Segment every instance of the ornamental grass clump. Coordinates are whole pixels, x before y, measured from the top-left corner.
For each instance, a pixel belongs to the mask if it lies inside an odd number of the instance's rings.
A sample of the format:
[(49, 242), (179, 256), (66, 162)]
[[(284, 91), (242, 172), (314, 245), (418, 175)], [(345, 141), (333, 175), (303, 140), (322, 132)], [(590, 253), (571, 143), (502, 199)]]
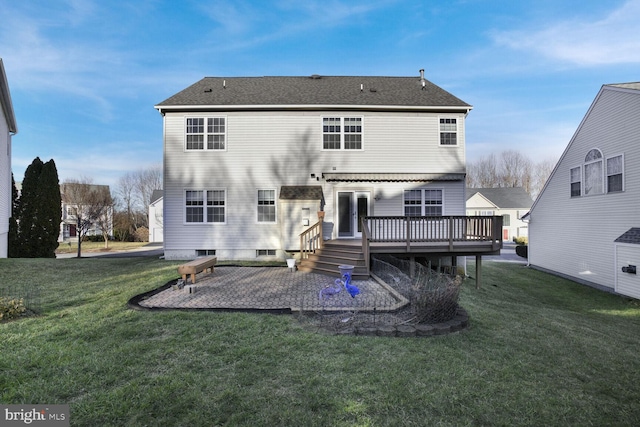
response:
[(14, 319), (23, 315), (26, 313), (26, 309), (23, 298), (20, 299), (4, 297), (0, 297), (0, 322), (9, 320)]

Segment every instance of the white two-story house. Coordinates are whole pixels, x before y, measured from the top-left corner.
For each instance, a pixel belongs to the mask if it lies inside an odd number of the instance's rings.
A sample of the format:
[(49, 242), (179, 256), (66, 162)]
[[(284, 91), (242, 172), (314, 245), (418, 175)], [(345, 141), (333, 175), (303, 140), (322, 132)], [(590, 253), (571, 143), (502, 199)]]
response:
[[(284, 77), (206, 77), (154, 107), (163, 115), (164, 163), (164, 249), (166, 259), (186, 259), (213, 253), (220, 259), (250, 259), (285, 256), (285, 252), (301, 251), (301, 233), (310, 230), (322, 215), (322, 240), (361, 241), (364, 232), (380, 237), (409, 217), (465, 216), (465, 119), (472, 107), (455, 96), (426, 80), (422, 71), (414, 77), (328, 76)], [(371, 217), (391, 218), (384, 222), (362, 222)], [(395, 241), (408, 236), (388, 236)], [(410, 228), (402, 224), (402, 234)]]
[(2, 59), (0, 59), (0, 258), (6, 258), (8, 254), (8, 243), (9, 219), (12, 214), (11, 208), (12, 204), (11, 158), (11, 143), (12, 135), (17, 134), (17, 126), (12, 103), (11, 97)]

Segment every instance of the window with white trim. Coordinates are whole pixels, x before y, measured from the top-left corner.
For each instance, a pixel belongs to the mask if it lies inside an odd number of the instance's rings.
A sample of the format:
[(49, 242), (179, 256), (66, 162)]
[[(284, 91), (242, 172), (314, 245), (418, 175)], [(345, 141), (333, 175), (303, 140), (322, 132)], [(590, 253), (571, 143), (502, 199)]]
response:
[(440, 118), (439, 121), (440, 141), (440, 145), (446, 145), (450, 146), (453, 145), (457, 145), (457, 118)]
[(606, 162), (607, 170), (607, 193), (615, 192), (619, 192), (624, 190), (624, 178), (624, 163), (622, 154), (614, 157), (607, 158)]
[(186, 119), (185, 150), (226, 150), (226, 117), (209, 117), (205, 118), (191, 117)]
[(226, 190), (185, 190), (185, 223), (225, 223), (226, 219)]
[(362, 125), (362, 117), (324, 117), (322, 130), (323, 140), (323, 150), (362, 150), (362, 136), (363, 132)]
[(404, 190), (404, 215), (413, 217), (422, 216), (442, 216), (443, 210), (443, 189), (413, 189), (413, 190)]
[(599, 149), (592, 149), (587, 154), (585, 158), (584, 171), (584, 195), (603, 194), (603, 156)]
[(257, 221), (265, 223), (276, 223), (276, 215), (275, 190), (258, 190), (257, 205)]
[(570, 170), (570, 185), (571, 197), (577, 197), (581, 196), (581, 184), (582, 180), (581, 175), (581, 167), (575, 167)]

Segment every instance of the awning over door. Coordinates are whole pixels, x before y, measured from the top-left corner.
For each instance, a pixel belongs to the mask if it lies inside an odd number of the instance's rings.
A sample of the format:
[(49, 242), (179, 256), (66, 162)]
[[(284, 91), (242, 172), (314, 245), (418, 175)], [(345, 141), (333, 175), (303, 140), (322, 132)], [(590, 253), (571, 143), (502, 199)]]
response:
[(327, 182), (420, 182), (443, 181), (460, 181), (465, 179), (465, 174), (461, 173), (457, 174), (453, 173), (443, 173), (439, 174), (435, 173), (345, 173), (331, 172), (322, 174)]
[(324, 200), (323, 192), (321, 186), (317, 185), (313, 186), (281, 186), (279, 198), (281, 200)]

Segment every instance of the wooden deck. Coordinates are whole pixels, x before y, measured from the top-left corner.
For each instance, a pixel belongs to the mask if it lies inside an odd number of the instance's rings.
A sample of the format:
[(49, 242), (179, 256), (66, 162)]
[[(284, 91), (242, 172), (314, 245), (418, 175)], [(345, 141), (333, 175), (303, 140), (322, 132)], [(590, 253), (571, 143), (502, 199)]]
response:
[[(367, 274), (369, 270), (371, 254), (382, 253), (406, 257), (445, 257), (476, 256), (476, 280), (479, 287), (481, 278), (481, 255), (498, 255), (503, 245), (502, 236), (503, 217), (499, 216), (464, 216), (418, 217), (397, 216), (393, 217), (363, 217), (362, 222), (362, 239), (340, 239), (332, 241), (344, 246), (360, 247)], [(304, 260), (323, 247), (322, 234), (322, 219), (300, 236), (301, 259)]]

